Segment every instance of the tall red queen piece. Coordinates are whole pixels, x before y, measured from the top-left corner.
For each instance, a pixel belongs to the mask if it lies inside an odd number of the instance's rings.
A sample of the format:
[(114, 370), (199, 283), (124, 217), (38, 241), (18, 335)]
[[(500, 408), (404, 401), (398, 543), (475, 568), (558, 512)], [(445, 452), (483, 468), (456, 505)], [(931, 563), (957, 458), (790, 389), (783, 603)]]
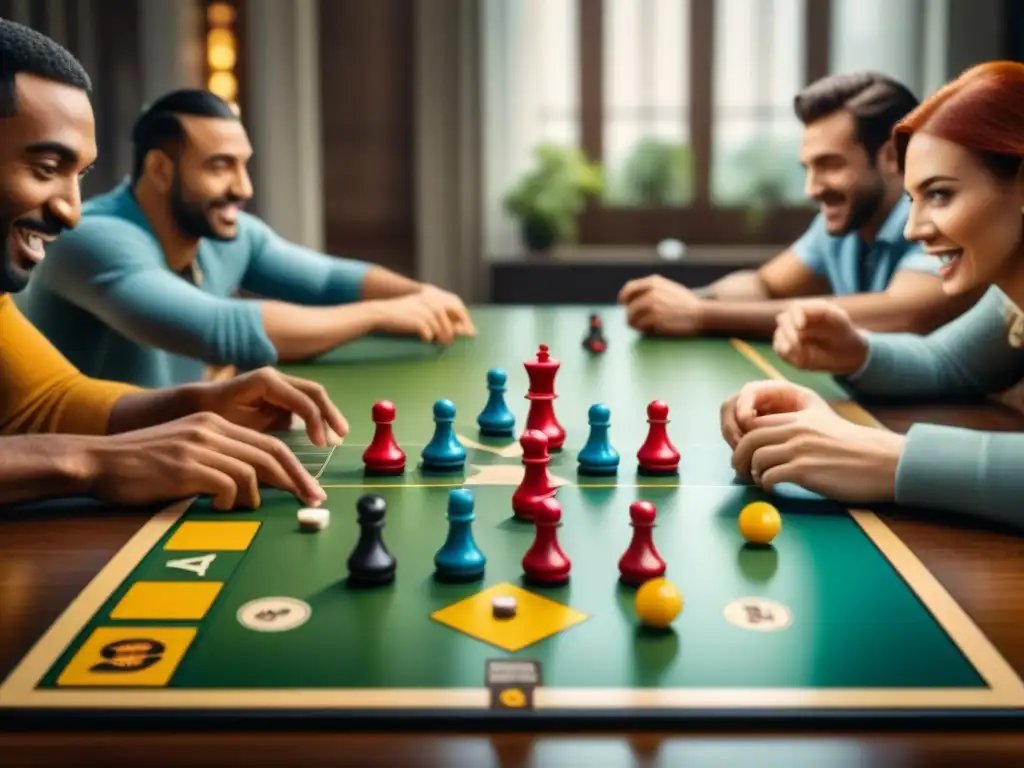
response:
[(536, 360), (523, 362), (530, 380), (529, 391), (525, 397), (531, 402), (525, 426), (525, 430), (539, 430), (545, 434), (548, 442), (547, 447), (549, 451), (561, 450), (566, 437), (565, 429), (559, 424), (554, 411), (553, 402), (556, 397), (554, 382), (561, 363), (550, 356), (548, 345), (540, 345)]
[(406, 456), (395, 440), (392, 426), (396, 416), (396, 409), (394, 403), (385, 400), (375, 403), (372, 409), (372, 419), (376, 425), (375, 434), (370, 444), (362, 454), (366, 473), (372, 475), (401, 475), (405, 468)]

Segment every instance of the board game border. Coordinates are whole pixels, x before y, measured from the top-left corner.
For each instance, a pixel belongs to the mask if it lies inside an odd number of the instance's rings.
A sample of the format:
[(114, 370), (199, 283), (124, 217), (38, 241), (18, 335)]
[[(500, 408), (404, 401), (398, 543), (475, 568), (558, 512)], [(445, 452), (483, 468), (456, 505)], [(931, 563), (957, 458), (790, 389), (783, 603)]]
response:
[[(797, 714), (853, 713), (859, 718), (913, 715), (1024, 714), (1024, 682), (960, 605), (912, 551), (873, 511), (850, 507), (848, 513), (896, 571), (985, 682), (988, 687), (934, 688), (577, 688), (539, 687), (534, 693), (534, 712), (580, 717), (641, 715), (668, 719), (742, 716), (787, 718)], [(412, 713), (419, 716), (505, 714), (489, 712), (490, 698), (486, 684), (471, 688), (273, 689), (184, 689), (159, 687), (131, 689), (39, 689), (35, 688), (105, 602), (194, 502), (190, 499), (169, 506), (150, 518), (72, 601), (0, 685), (0, 710), (53, 711), (167, 712), (171, 714), (230, 712), (233, 717), (263, 713), (334, 713), (340, 715)], [(787, 380), (763, 355), (741, 339), (730, 339), (731, 346), (772, 379)], [(852, 399), (829, 403), (841, 414), (855, 423), (886, 429)], [(319, 473), (333, 457), (333, 448)]]

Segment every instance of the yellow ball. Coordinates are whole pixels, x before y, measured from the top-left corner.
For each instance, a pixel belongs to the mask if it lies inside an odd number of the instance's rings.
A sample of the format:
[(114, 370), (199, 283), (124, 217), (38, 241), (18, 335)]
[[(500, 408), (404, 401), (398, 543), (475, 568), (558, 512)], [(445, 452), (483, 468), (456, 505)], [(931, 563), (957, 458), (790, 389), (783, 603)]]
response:
[(667, 628), (672, 621), (679, 615), (683, 607), (683, 597), (677, 587), (662, 577), (647, 581), (641, 585), (637, 591), (635, 599), (635, 610), (641, 621), (647, 626), (662, 629)]
[(766, 502), (754, 502), (744, 507), (739, 516), (738, 523), (740, 532), (748, 542), (759, 544), (769, 544), (780, 531), (782, 522), (780, 514), (775, 507)]

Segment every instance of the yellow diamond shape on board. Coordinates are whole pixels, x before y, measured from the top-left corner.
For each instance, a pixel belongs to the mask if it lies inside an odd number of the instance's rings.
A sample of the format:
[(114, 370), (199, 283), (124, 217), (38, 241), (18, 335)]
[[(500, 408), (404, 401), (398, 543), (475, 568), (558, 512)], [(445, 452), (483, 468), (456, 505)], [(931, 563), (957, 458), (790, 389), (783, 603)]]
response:
[[(507, 583), (501, 583), (433, 613), (430, 618), (477, 639), (510, 652), (514, 652), (567, 629), (586, 620), (588, 616), (570, 607)], [(497, 618), (493, 616), (492, 601), (495, 597), (514, 597), (517, 604), (515, 617), (507, 618)]]

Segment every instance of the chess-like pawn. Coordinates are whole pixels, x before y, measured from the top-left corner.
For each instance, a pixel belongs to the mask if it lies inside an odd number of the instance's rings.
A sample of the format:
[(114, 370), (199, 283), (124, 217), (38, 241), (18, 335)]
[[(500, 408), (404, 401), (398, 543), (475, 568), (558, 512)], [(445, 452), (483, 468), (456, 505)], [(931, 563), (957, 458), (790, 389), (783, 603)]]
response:
[(374, 436), (370, 444), (363, 453), (363, 459), (367, 475), (401, 475), (405, 468), (406, 456), (395, 440), (392, 426), (396, 416), (396, 409), (393, 402), (385, 400), (376, 403), (372, 409), (372, 419), (376, 425)]
[(678, 470), (680, 454), (669, 438), (667, 430), (669, 408), (662, 400), (651, 401), (647, 409), (649, 428), (647, 438), (637, 453), (639, 474), (656, 475), (675, 474)]
[(607, 342), (604, 337), (602, 323), (599, 315), (591, 313), (588, 333), (583, 340), (583, 347), (588, 351), (599, 354), (604, 352), (607, 348)]
[(361, 497), (357, 503), (358, 523), (361, 529), (359, 539), (347, 562), (348, 572), (348, 585), (354, 587), (378, 587), (394, 582), (396, 571), (396, 561), (383, 542), (382, 531), (385, 524), (386, 502), (381, 496), (368, 494)]
[(532, 521), (536, 513), (547, 498), (554, 496), (556, 489), (546, 468), (551, 459), (547, 449), (547, 436), (538, 430), (526, 430), (519, 440), (522, 450), (522, 462), (525, 468), (523, 479), (512, 496), (512, 506), (516, 519)]
[(460, 471), (464, 466), (467, 452), (455, 434), (453, 424), (456, 411), (454, 403), (449, 399), (437, 400), (433, 408), (433, 416), (435, 423), (434, 435), (422, 452), (422, 467), (423, 471), (444, 472)]
[(591, 406), (588, 415), (590, 430), (587, 442), (578, 454), (578, 471), (580, 475), (601, 476), (616, 475), (619, 463), (619, 455), (617, 451), (610, 443), (608, 434), (610, 426), (610, 409), (606, 405), (598, 403)]
[(506, 404), (505, 398), (507, 375), (505, 371), (500, 369), (492, 369), (487, 372), (487, 387), (489, 391), (488, 401), (477, 419), (481, 434), (487, 436), (510, 436), (514, 435), (515, 416)]
[(475, 581), (484, 577), (486, 558), (475, 542), (471, 528), (474, 517), (474, 497), (468, 489), (457, 489), (449, 492), (447, 510), (447, 517), (449, 524), (447, 539), (435, 556), (435, 577), (438, 581), (454, 583)]
[(543, 501), (536, 513), (534, 521), (536, 532), (534, 542), (524, 556), (522, 562), (525, 581), (531, 584), (548, 587), (561, 586), (568, 582), (571, 568), (571, 561), (559, 545), (557, 531), (561, 518), (561, 508), (559, 502), (552, 496)]
[(640, 500), (632, 503), (629, 509), (631, 524), (634, 530), (632, 538), (628, 548), (619, 561), (620, 580), (625, 584), (632, 586), (639, 586), (650, 579), (662, 577), (666, 570), (666, 564), (658, 552), (653, 541), (653, 528), (655, 524), (656, 512), (655, 506), (650, 501)]

